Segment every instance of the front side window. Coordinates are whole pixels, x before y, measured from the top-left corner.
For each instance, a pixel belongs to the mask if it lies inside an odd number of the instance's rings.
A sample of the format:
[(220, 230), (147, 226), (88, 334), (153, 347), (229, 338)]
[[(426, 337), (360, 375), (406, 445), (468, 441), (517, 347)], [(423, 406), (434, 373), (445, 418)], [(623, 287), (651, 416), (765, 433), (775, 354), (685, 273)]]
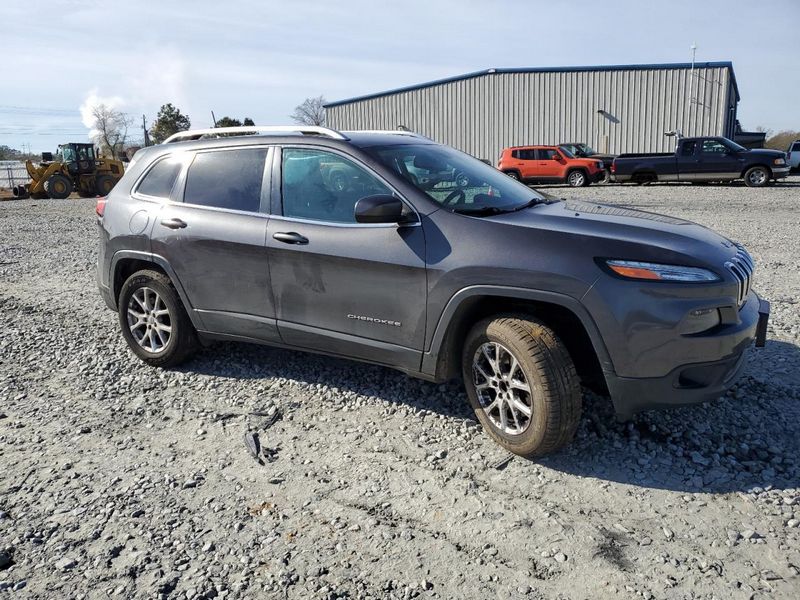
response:
[[(392, 190), (368, 171), (352, 161), (332, 152), (311, 149), (285, 148), (282, 152), (282, 194), (283, 216), (329, 222), (356, 223), (354, 214), (355, 204), (362, 198), (373, 195), (392, 195)], [(436, 176), (426, 171), (418, 173), (421, 178), (428, 178)]]
[(189, 168), (185, 186), (184, 203), (241, 211), (258, 212), (260, 207), (264, 167), (268, 148), (239, 148), (235, 149), (198, 153)]
[[(534, 201), (544, 201), (543, 197), (533, 190), (509, 177), (503, 173), (473, 157), (449, 147), (436, 144), (396, 144), (382, 147), (369, 147), (364, 149), (385, 166), (406, 180), (432, 200), (447, 210), (466, 214), (485, 215), (519, 209)], [(420, 179), (419, 172), (436, 175)]]
[(719, 141), (710, 139), (707, 139), (702, 141), (702, 154), (723, 154), (729, 150), (728, 147), (723, 144)]
[(558, 156), (557, 150), (551, 149), (540, 149), (536, 152), (538, 152), (540, 160), (556, 160)]
[(156, 163), (145, 176), (137, 188), (137, 192), (144, 195), (162, 198), (168, 198), (170, 194), (182, 166), (182, 160), (174, 156), (170, 156)]

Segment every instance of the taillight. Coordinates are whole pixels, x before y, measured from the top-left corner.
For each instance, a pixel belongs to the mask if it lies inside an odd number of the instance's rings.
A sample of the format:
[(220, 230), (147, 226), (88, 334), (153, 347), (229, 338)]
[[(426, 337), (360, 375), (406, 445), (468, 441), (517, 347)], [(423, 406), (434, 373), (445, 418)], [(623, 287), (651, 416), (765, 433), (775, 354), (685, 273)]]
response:
[(98, 197), (96, 204), (96, 210), (95, 208), (96, 213), (99, 217), (103, 217), (105, 209), (107, 202), (107, 197)]
[(612, 162), (610, 170), (612, 174), (616, 172), (616, 166), (615, 162)]

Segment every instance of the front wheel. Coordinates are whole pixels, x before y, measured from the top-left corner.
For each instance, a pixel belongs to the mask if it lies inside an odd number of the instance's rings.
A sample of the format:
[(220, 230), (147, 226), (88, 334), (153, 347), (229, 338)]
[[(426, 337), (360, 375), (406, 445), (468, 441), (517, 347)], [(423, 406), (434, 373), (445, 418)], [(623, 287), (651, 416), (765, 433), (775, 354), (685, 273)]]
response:
[(44, 187), (49, 198), (54, 199), (67, 199), (73, 190), (73, 185), (71, 180), (63, 174), (58, 173), (53, 175), (45, 182)]
[(754, 166), (747, 170), (744, 177), (745, 183), (748, 187), (765, 187), (769, 182), (770, 178), (770, 174), (767, 168), (762, 166)]
[(118, 303), (118, 314), (123, 336), (131, 349), (141, 360), (152, 366), (168, 368), (178, 365), (191, 355), (197, 346), (196, 333), (175, 289), (168, 277), (160, 272), (149, 270), (142, 270), (131, 275), (122, 287)]
[(581, 394), (578, 377), (572, 360), (565, 346), (550, 328), (539, 322), (523, 316), (510, 315), (488, 319), (476, 324), (467, 337), (462, 356), (462, 373), (470, 403), (483, 427), (498, 444), (516, 454), (527, 457), (539, 456), (555, 451), (570, 442), (577, 428), (581, 412)]
[(567, 183), (572, 187), (582, 187), (588, 185), (589, 181), (586, 175), (583, 171), (577, 170), (569, 173), (567, 177)]

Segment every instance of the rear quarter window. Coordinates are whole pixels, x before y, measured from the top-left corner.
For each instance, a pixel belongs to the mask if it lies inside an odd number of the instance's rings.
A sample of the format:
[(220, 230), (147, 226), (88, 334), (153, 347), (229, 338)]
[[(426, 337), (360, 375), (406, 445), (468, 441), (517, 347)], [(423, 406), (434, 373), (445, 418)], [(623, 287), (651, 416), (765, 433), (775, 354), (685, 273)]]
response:
[(137, 187), (136, 192), (144, 195), (163, 198), (168, 198), (174, 185), (182, 166), (182, 161), (175, 157), (168, 157), (157, 162), (146, 174)]

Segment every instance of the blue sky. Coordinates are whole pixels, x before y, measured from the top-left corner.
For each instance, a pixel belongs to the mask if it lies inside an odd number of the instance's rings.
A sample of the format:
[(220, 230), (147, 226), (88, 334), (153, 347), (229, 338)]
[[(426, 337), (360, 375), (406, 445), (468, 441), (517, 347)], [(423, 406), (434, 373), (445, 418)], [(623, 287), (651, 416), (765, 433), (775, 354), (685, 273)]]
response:
[[(732, 60), (742, 97), (738, 115), (745, 128), (800, 129), (800, 70), (797, 33), (800, 20), (800, 0), (775, 0), (766, 4), (735, 0), (537, 1), (405, 0), (401, 2), (296, 0), (288, 1), (126, 0), (0, 0), (0, 23), (6, 60), (0, 96), (0, 144), (19, 148), (29, 145), (34, 152), (54, 149), (59, 142), (85, 140), (88, 134), (80, 107), (103, 100), (134, 116), (140, 126), (142, 113), (151, 121), (161, 104), (172, 101), (191, 117), (193, 127), (211, 126), (211, 116), (252, 117), (257, 124), (286, 124), (295, 105), (308, 96), (324, 95), (330, 101), (492, 67), (540, 67), (689, 61), (691, 43), (697, 43), (697, 61)], [(130, 133), (141, 138), (141, 128)]]

